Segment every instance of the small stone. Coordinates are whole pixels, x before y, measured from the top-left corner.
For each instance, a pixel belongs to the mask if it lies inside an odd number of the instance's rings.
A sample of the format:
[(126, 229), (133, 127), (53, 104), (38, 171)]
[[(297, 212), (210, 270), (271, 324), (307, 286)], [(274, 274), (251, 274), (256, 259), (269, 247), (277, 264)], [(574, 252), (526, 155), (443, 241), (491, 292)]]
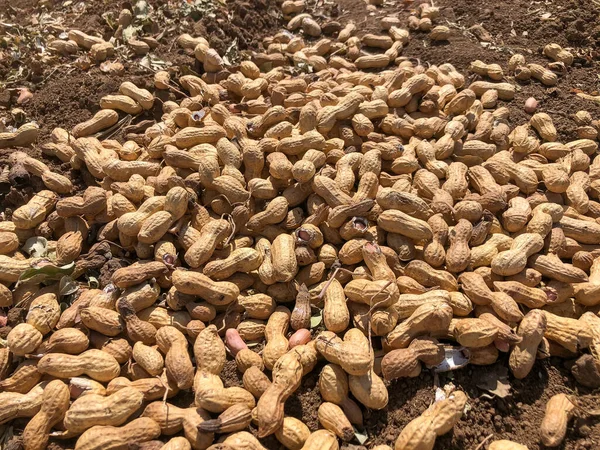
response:
[(591, 433), (591, 429), (589, 425), (581, 425), (578, 430), (579, 434), (583, 436), (587, 436)]

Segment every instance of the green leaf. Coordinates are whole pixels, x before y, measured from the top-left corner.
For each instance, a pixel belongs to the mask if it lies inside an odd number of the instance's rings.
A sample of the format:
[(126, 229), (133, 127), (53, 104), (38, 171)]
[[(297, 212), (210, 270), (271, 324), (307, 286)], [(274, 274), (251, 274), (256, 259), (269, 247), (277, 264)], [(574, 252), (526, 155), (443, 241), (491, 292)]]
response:
[(141, 27), (137, 27), (132, 25), (127, 26), (123, 31), (122, 37), (124, 42), (126, 43), (131, 39), (135, 37), (141, 29)]
[(47, 256), (47, 247), (48, 241), (43, 237), (39, 236), (35, 236), (28, 239), (23, 246), (22, 249), (24, 251), (32, 257), (42, 257)]
[(366, 431), (367, 430), (361, 430), (357, 429), (354, 425), (354, 435), (358, 442), (362, 445), (369, 439), (369, 437)]
[(321, 324), (322, 320), (322, 310), (318, 310), (318, 313), (312, 316), (311, 315), (310, 324), (310, 328), (313, 329), (317, 327)]
[(17, 282), (17, 286), (24, 283), (40, 283), (53, 280), (58, 280), (65, 275), (70, 275), (73, 271), (75, 267), (75, 263), (73, 262), (64, 266), (59, 267), (48, 261), (38, 262), (38, 266), (27, 269), (22, 273)]

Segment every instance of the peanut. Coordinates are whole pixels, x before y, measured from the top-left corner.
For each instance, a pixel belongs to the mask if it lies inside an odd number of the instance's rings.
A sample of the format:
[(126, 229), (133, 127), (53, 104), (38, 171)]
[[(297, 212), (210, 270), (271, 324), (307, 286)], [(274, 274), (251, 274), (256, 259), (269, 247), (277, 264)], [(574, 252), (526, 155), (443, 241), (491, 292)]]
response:
[(44, 390), (41, 401), (41, 407), (39, 411), (28, 423), (23, 431), (23, 439), (26, 449), (41, 450), (47, 447), (50, 429), (62, 420), (69, 406), (69, 390), (66, 384), (59, 380), (55, 380), (48, 383)]
[(575, 406), (571, 402), (566, 394), (556, 394), (547, 403), (544, 417), (541, 424), (540, 433), (542, 442), (545, 446), (552, 447), (558, 447), (564, 439), (567, 431), (567, 427), (569, 419)]
[[(89, 394), (77, 399), (66, 412), (64, 422), (66, 429), (70, 432), (80, 434), (91, 427), (99, 425), (112, 426), (119, 426), (126, 422), (130, 415), (141, 407), (143, 399), (143, 394), (131, 386), (120, 390), (108, 396)], [(106, 415), (106, 411), (111, 411), (110, 415)]]
[(462, 391), (456, 391), (447, 398), (436, 402), (425, 411), (420, 416), (409, 423), (402, 431), (395, 444), (395, 450), (406, 449), (432, 449), (435, 444), (436, 437), (450, 431), (463, 414), (463, 409), (468, 397)]
[(161, 432), (160, 426), (154, 421), (148, 418), (138, 418), (121, 427), (105, 426), (99, 426), (93, 427), (83, 433), (76, 442), (75, 448), (78, 450), (95, 450), (106, 449), (115, 450), (124, 447), (133, 443), (142, 443), (156, 438), (160, 436)]

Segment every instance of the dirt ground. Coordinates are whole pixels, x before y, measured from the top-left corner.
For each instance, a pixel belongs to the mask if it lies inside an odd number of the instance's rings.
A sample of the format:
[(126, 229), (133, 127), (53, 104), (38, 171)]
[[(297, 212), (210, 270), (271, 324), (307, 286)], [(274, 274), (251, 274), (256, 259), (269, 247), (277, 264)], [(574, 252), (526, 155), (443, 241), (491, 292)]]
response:
[[(525, 99), (533, 95), (539, 102), (540, 110), (552, 114), (562, 140), (576, 139), (572, 114), (581, 109), (589, 110), (595, 118), (600, 118), (600, 106), (576, 97), (577, 91), (596, 95), (600, 84), (600, 3), (593, 0), (553, 0), (526, 2), (514, 0), (483, 1), (463, 0), (440, 0), (434, 3), (441, 8), (442, 24), (446, 22), (453, 32), (448, 42), (432, 45), (426, 36), (414, 32), (402, 55), (420, 59), (422, 64), (452, 63), (458, 71), (475, 78), (468, 71), (469, 63), (475, 59), (502, 64), (504, 68), (511, 55), (517, 52), (525, 54), (530, 62), (547, 62), (540, 50), (551, 41), (572, 49), (576, 56), (575, 62), (555, 87), (547, 88), (536, 82), (520, 84), (515, 100), (508, 105), (511, 125), (523, 124), (530, 117), (521, 109)], [(68, 128), (91, 117), (99, 108), (100, 97), (117, 91), (121, 82), (129, 80), (144, 87), (151, 85), (152, 70), (141, 65), (140, 58), (122, 58), (123, 73), (107, 74), (97, 65), (83, 71), (73, 57), (59, 57), (40, 63), (35, 51), (37, 43), (33, 41), (19, 43), (19, 55), (0, 41), (0, 118), (14, 107), (21, 107), (28, 118), (35, 120), (41, 128), (39, 144), (44, 143), (54, 127)], [(598, 408), (598, 394), (577, 384), (567, 368), (568, 361), (553, 358), (537, 362), (531, 374), (524, 380), (508, 379), (512, 393), (503, 399), (477, 387), (482, 378), (508, 362), (504, 356), (492, 367), (469, 366), (463, 370), (439, 376), (439, 386), (451, 383), (465, 390), (470, 398), (468, 411), (450, 433), (437, 439), (435, 449), (475, 449), (491, 435), (494, 439), (509, 439), (527, 445), (531, 450), (539, 448), (539, 428), (546, 403), (552, 395), (562, 392), (581, 395), (584, 408)], [(197, 68), (195, 59), (173, 44), (174, 39), (183, 32), (206, 37), (217, 51), (226, 51), (234, 39), (240, 51), (260, 49), (262, 38), (279, 31), (285, 23), (274, 0), (228, 0), (223, 2), (204, 0), (200, 20), (191, 19), (189, 10), (182, 9), (182, 1), (149, 1), (154, 10), (151, 23), (145, 25), (159, 38), (160, 46), (152, 52), (158, 61), (178, 73)], [(121, 4), (106, 0), (72, 1), (0, 0), (0, 38), (7, 31), (13, 36), (20, 30), (32, 30), (43, 37), (53, 28), (73, 28), (110, 37), (113, 32), (110, 18), (117, 17)], [(422, 412), (434, 400), (436, 379), (426, 370), (419, 378), (394, 381), (389, 385), (390, 401), (386, 410), (366, 412), (365, 425), (369, 439), (365, 447), (348, 445), (341, 448), (369, 448), (376, 444), (392, 445), (403, 427)], [(363, 0), (319, 1), (318, 11), (344, 24), (353, 19), (361, 33), (380, 32), (379, 20), (383, 15), (394, 14), (406, 19), (415, 3), (397, 0), (385, 2), (383, 7), (368, 6)], [(318, 429), (317, 410), (321, 400), (317, 386), (318, 372), (317, 368), (304, 380), (300, 389), (286, 404), (286, 413), (302, 419), (313, 430)], [(569, 425), (567, 437), (561, 449), (600, 449), (600, 421), (578, 410)], [(0, 185), (0, 204), (7, 215), (43, 185), (35, 183), (21, 195), (12, 188)], [(56, 160), (49, 160), (36, 147), (26, 150), (63, 173), (69, 173), (80, 187), (84, 185), (78, 174)], [(230, 360), (224, 373), (227, 385), (241, 385), (241, 377)], [(469, 29), (479, 23), (493, 36), (490, 42), (480, 42)], [(21, 86), (29, 88), (34, 95), (26, 104), (17, 105), (18, 90)], [(264, 442), (269, 449), (281, 448), (273, 438)], [(0, 166), (5, 165), (9, 152), (0, 152)], [(69, 448), (69, 443), (52, 443), (51, 448)], [(20, 447), (15, 439), (13, 450)], [(15, 435), (21, 423), (16, 422)]]

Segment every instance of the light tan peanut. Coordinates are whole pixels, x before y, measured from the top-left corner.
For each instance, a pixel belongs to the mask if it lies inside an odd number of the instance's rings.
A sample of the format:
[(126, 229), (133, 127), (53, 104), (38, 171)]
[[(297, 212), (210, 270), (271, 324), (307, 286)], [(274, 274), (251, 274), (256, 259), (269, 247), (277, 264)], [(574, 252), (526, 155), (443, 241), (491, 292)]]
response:
[(335, 403), (341, 407), (350, 422), (357, 425), (362, 425), (363, 421), (362, 412), (356, 403), (348, 397), (349, 385), (348, 376), (340, 366), (333, 364), (329, 364), (324, 366), (319, 377), (319, 390), (324, 400)]
[(447, 303), (429, 304), (426, 303), (418, 307), (411, 315), (408, 319), (397, 325), (395, 329), (389, 333), (385, 339), (388, 345), (393, 348), (407, 348), (412, 340), (417, 336), (429, 333), (444, 332), (448, 329), (452, 315), (452, 308)]
[(252, 411), (246, 405), (240, 404), (230, 407), (225, 411), (216, 419), (203, 421), (198, 427), (199, 431), (207, 433), (215, 433), (213, 432), (223, 433), (243, 430), (249, 425), (252, 419)]
[(531, 216), (531, 208), (527, 200), (520, 197), (515, 197), (509, 201), (509, 208), (502, 215), (502, 221), (505, 229), (510, 232), (517, 232), (524, 228)]
[[(253, 435), (248, 432), (242, 431), (230, 435), (222, 442), (226, 449), (233, 448), (246, 448), (250, 450), (267, 450)], [(210, 447), (211, 449), (214, 447)]]
[(32, 388), (29, 392), (25, 394), (10, 392), (4, 392), (0, 393), (0, 400), (2, 400), (4, 407), (0, 413), (0, 423), (4, 424), (5, 423), (19, 417), (32, 417), (39, 412), (42, 404), (42, 399), (45, 386), (49, 383), (43, 382)]
[(350, 441), (354, 436), (354, 430), (351, 424), (340, 407), (333, 403), (325, 402), (319, 406), (318, 413), (318, 418), (320, 423), (324, 428), (334, 432), (338, 437), (345, 441)]
[(474, 60), (476, 61), (471, 62), (470, 69), (473, 72), (479, 75), (486, 76), (495, 81), (499, 81), (503, 79), (504, 75), (501, 66), (497, 64), (487, 64), (479, 60)]
[(530, 308), (540, 308), (545, 305), (549, 301), (547, 293), (540, 289), (530, 287), (517, 281), (493, 281), (493, 285), (496, 290), (509, 295), (518, 303), (522, 303)]
[[(120, 390), (108, 396), (89, 394), (79, 398), (73, 403), (66, 413), (64, 421), (67, 431), (79, 434), (92, 427), (98, 425), (102, 425), (119, 426), (126, 422), (130, 415), (141, 407), (143, 399), (143, 393), (132, 387), (128, 387)], [(106, 415), (106, 411), (111, 411), (110, 415)]]
[(246, 273), (259, 268), (262, 263), (262, 259), (260, 253), (254, 249), (250, 248), (241, 248), (232, 251), (230, 255), (226, 258), (221, 260), (209, 262), (204, 266), (203, 273), (212, 279), (217, 280), (222, 280), (230, 277), (236, 272), (241, 272)]
[(29, 324), (23, 323), (16, 326), (10, 331), (7, 337), (7, 344), (8, 348), (13, 354), (21, 356), (34, 352), (39, 346), (42, 343), (43, 337), (42, 333), (33, 326)]
[(439, 267), (444, 263), (446, 256), (445, 246), (449, 233), (448, 225), (441, 214), (437, 214), (432, 216), (428, 219), (428, 223), (432, 230), (433, 235), (433, 239), (425, 245), (423, 257), (427, 263), (434, 267)]
[(178, 393), (177, 387), (169, 384), (166, 377), (145, 378), (133, 381), (131, 381), (123, 377), (118, 377), (109, 382), (106, 392), (109, 395), (122, 389), (128, 387), (133, 387), (143, 394), (145, 401), (151, 401), (161, 399), (166, 395), (168, 399)]
[(344, 337), (344, 342), (354, 346), (366, 353), (371, 353), (371, 360), (370, 369), (366, 374), (358, 375), (349, 373), (348, 380), (348, 384), (353, 396), (361, 403), (368, 408), (375, 409), (382, 409), (387, 406), (389, 399), (388, 391), (382, 379), (377, 375), (373, 369), (373, 362), (374, 358), (367, 338), (359, 328), (353, 328), (348, 331)]
[(405, 267), (405, 275), (411, 277), (422, 285), (429, 287), (437, 286), (442, 289), (450, 291), (458, 291), (458, 284), (453, 275), (446, 271), (434, 269), (425, 262), (418, 260), (413, 260)]
[(515, 86), (509, 83), (495, 83), (483, 81), (476, 81), (469, 86), (469, 89), (473, 91), (477, 96), (483, 95), (486, 91), (490, 90), (495, 89), (498, 93), (499, 98), (503, 100), (510, 100), (514, 97), (515, 91)]
[(593, 333), (591, 328), (587, 322), (560, 316), (548, 312), (544, 312), (547, 323), (546, 328), (544, 333), (544, 337), (559, 344), (574, 353), (576, 353), (582, 349), (586, 348), (592, 343), (593, 337)]
[(68, 32), (69, 39), (75, 42), (80, 46), (86, 49), (90, 49), (93, 45), (104, 42), (103, 39), (96, 36), (87, 35), (81, 31), (73, 29)]
[(93, 118), (85, 122), (80, 123), (75, 126), (72, 131), (73, 136), (77, 138), (89, 136), (112, 126), (115, 125), (118, 120), (118, 113), (111, 109), (102, 109), (95, 114)]
[(418, 338), (413, 340), (407, 349), (403, 349), (393, 350), (385, 355), (381, 363), (381, 367), (383, 375), (386, 380), (391, 380), (402, 377), (411, 377), (418, 376), (421, 371), (421, 360), (429, 365), (437, 365), (442, 361), (444, 356), (442, 346), (434, 339)]
[(143, 342), (147, 345), (151, 345), (155, 343), (156, 327), (150, 322), (152, 313), (155, 310), (159, 310), (162, 308), (157, 308), (151, 307), (141, 311), (140, 315), (144, 314), (146, 320), (143, 320), (136, 315), (136, 311), (131, 304), (126, 298), (123, 297), (118, 300), (117, 309), (121, 319), (125, 323), (125, 327), (127, 334), (131, 340)]
[(179, 270), (175, 270), (172, 275), (172, 280), (173, 284), (177, 290), (185, 294), (195, 295), (205, 300), (209, 303), (215, 305), (225, 305), (234, 301), (239, 294), (239, 289), (235, 284), (228, 282), (217, 282), (212, 280), (204, 275), (197, 272)]
[(58, 199), (57, 195), (53, 191), (43, 190), (34, 195), (30, 201), (25, 205), (18, 208), (13, 212), (12, 220), (17, 227), (17, 228), (28, 229), (35, 227), (44, 221), (47, 215), (55, 205)]
[(267, 389), (257, 402), (257, 420), (259, 428), (258, 436), (263, 437), (272, 434), (283, 425), (284, 416), (283, 411), (284, 404), (287, 399), (300, 385), (302, 374), (302, 366), (293, 350), (281, 357), (273, 367), (273, 382)]
[(179, 389), (188, 389), (192, 386), (194, 373), (192, 362), (189, 356), (187, 348), (187, 340), (183, 334), (177, 328), (169, 326), (159, 328), (156, 334), (156, 338), (158, 346), (162, 353), (165, 354), (165, 364), (167, 376), (176, 384)]
[(121, 333), (124, 329), (123, 321), (118, 312), (101, 307), (90, 306), (79, 311), (82, 323), (89, 329), (96, 331), (105, 335), (113, 337)]
[(47, 447), (49, 438), (49, 434), (52, 427), (62, 420), (69, 406), (69, 390), (66, 384), (59, 380), (55, 380), (48, 383), (44, 390), (41, 401), (41, 406), (39, 411), (28, 423), (23, 431), (23, 439), (25, 448), (35, 450), (41, 450)]
[(338, 333), (344, 331), (348, 326), (350, 318), (348, 308), (346, 304), (345, 292), (341, 284), (337, 279), (333, 279), (330, 284), (326, 287), (325, 293), (323, 298), (324, 302), (323, 316), (324, 324), (328, 330)]
[(568, 422), (575, 407), (566, 394), (556, 394), (547, 402), (545, 414), (540, 427), (540, 434), (542, 443), (548, 447), (555, 447), (559, 446), (566, 436)]
[(160, 448), (160, 450), (191, 450), (191, 445), (189, 441), (184, 437), (174, 437), (169, 440), (165, 445)]
[(430, 227), (426, 222), (410, 216), (398, 210), (390, 210), (385, 211), (378, 216), (377, 223), (383, 230), (403, 235), (415, 240), (429, 240), (434, 236)]
[(439, 401), (430, 406), (423, 414), (409, 423), (402, 431), (395, 444), (395, 450), (406, 449), (432, 449), (435, 444), (436, 437), (449, 432), (463, 414), (463, 409), (468, 397), (462, 391), (456, 391), (447, 398)]
[(163, 358), (159, 351), (152, 347), (148, 346), (141, 342), (136, 342), (133, 347), (133, 358), (140, 366), (142, 368), (152, 376), (158, 375), (163, 372), (164, 362)]
[(151, 419), (158, 424), (161, 430), (162, 434), (171, 435), (183, 430), (186, 437), (194, 449), (207, 447), (213, 442), (213, 434), (208, 432), (204, 433), (199, 431), (198, 427), (211, 417), (201, 408), (190, 407), (188, 408), (180, 408), (165, 402), (154, 402), (147, 405), (141, 416)]
[(490, 290), (482, 276), (474, 272), (465, 272), (458, 277), (461, 284), (461, 289), (472, 302), (478, 305), (490, 305), (497, 314), (502, 318), (510, 322), (517, 322), (521, 320), (523, 315), (520, 311), (516, 302), (509, 296), (502, 292), (493, 292)]
[(492, 260), (491, 265), (493, 272), (499, 275), (506, 276), (515, 275), (523, 270), (526, 266), (528, 257), (540, 251), (543, 247), (543, 240), (538, 234), (532, 233), (524, 233), (514, 239), (510, 249), (499, 253)]
[(124, 95), (128, 96), (135, 100), (145, 109), (151, 109), (154, 103), (154, 98), (150, 92), (144, 89), (139, 88), (134, 84), (130, 82), (123, 82), (119, 88), (119, 92)]
[(41, 381), (41, 375), (37, 369), (35, 361), (25, 361), (17, 367), (10, 377), (6, 378), (0, 382), (0, 387), (3, 391), (10, 392), (15, 392), (24, 394), (27, 393)]
[(582, 270), (570, 264), (563, 263), (559, 257), (555, 255), (535, 255), (529, 260), (529, 265), (534, 269), (538, 271), (543, 275), (547, 277), (561, 282), (570, 283), (580, 283), (588, 281), (587, 274)]
[(283, 234), (276, 237), (271, 247), (271, 253), (274, 271), (275, 280), (281, 282), (289, 282), (298, 273), (298, 265), (295, 254), (295, 241), (292, 236)]
[(426, 303), (451, 303), (450, 292), (443, 290), (432, 290), (428, 291), (423, 291), (420, 293), (409, 293), (400, 295), (397, 302), (392, 307), (397, 311), (399, 318), (403, 319), (411, 316), (416, 309)]
[(446, 267), (451, 272), (459, 272), (465, 270), (470, 261), (470, 253), (469, 242), (471, 238), (473, 226), (467, 219), (460, 219), (456, 226), (450, 231), (449, 236), (450, 246), (446, 252)]
[(0, 148), (15, 147), (23, 147), (28, 146), (35, 142), (38, 136), (39, 128), (37, 124), (31, 122), (20, 126), (15, 132), (4, 132), (0, 133)]
[(199, 333), (194, 345), (194, 352), (198, 365), (198, 369), (214, 374), (218, 374), (222, 371), (225, 361), (225, 347), (217, 332), (216, 326), (210, 325)]
[(497, 441), (491, 442), (489, 446), (489, 450), (528, 450), (528, 447), (508, 440), (499, 440)]
[(337, 337), (334, 333), (327, 331), (317, 336), (316, 341), (316, 348), (327, 360), (342, 367), (349, 374), (361, 375), (366, 373), (370, 370), (371, 360), (370, 355), (364, 350), (344, 341)]
[(259, 367), (255, 366), (251, 366), (244, 371), (243, 380), (243, 384), (245, 389), (252, 394), (255, 398), (260, 398), (271, 384), (271, 382), (269, 379)]
[(303, 422), (293, 417), (284, 417), (283, 425), (280, 429), (276, 431), (275, 436), (279, 442), (283, 444), (287, 448), (291, 450), (300, 450), (310, 435), (310, 430)]
[(540, 310), (531, 310), (523, 319), (519, 325), (517, 333), (523, 340), (514, 347), (511, 353), (509, 361), (509, 365), (515, 377), (520, 379), (526, 377), (531, 370), (535, 361), (537, 349), (545, 332), (547, 324), (546, 316)]
[(196, 373), (194, 381), (194, 387), (196, 402), (201, 408), (210, 412), (220, 413), (232, 406), (236, 404), (245, 404), (250, 408), (254, 408), (255, 402), (253, 395), (244, 388), (236, 387), (225, 388), (219, 376), (199, 369)]
[(553, 86), (557, 84), (558, 80), (557, 75), (553, 72), (549, 70), (538, 64), (528, 64), (527, 67), (528, 71), (530, 72), (532, 77), (538, 80), (543, 84), (549, 86)]
[(279, 358), (288, 351), (289, 342), (285, 336), (288, 329), (291, 316), (290, 311), (284, 307), (277, 307), (269, 319), (264, 331), (266, 342), (265, 348), (263, 350), (263, 359), (265, 367), (272, 370)]
[(498, 337), (499, 331), (497, 326), (485, 320), (478, 318), (464, 318), (456, 321), (453, 325), (453, 335), (457, 342), (466, 347), (472, 348), (485, 347), (493, 343)]
[(93, 427), (83, 433), (79, 438), (75, 446), (76, 450), (98, 450), (102, 449), (111, 450), (115, 450), (134, 443), (142, 443), (159, 437), (161, 433), (160, 427), (156, 422), (149, 418), (138, 418), (121, 427), (105, 426), (101, 426)]
[(66, 378), (75, 377), (84, 374), (97, 381), (110, 381), (118, 376), (120, 369), (119, 365), (114, 357), (102, 351), (92, 349), (84, 352), (77, 356), (57, 353), (50, 353), (42, 357), (38, 364), (38, 370), (42, 373), (61, 378)]
[(554, 60), (555, 61), (559, 61), (564, 63), (565, 65), (570, 66), (573, 62), (573, 55), (568, 51), (564, 49), (559, 45), (555, 43), (552, 43), (545, 46), (543, 50), (544, 55)]
[(318, 430), (310, 434), (310, 435), (306, 440), (304, 444), (301, 449), (304, 450), (315, 450), (319, 449), (326, 450), (339, 450), (339, 446), (336, 435), (332, 432), (328, 430)]

